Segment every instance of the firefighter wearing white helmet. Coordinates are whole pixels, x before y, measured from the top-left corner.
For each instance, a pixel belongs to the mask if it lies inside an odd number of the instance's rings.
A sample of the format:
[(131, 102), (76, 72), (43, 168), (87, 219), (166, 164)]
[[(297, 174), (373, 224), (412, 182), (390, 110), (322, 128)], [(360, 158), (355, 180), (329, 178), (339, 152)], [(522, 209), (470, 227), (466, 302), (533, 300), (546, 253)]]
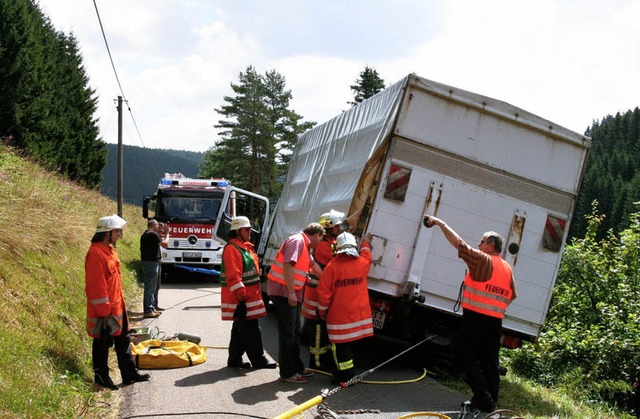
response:
[(371, 261), (371, 254), (369, 242), (370, 236), (363, 238), (359, 253), (355, 236), (345, 231), (337, 237), (336, 245), (337, 253), (327, 266), (323, 273), (317, 289), (318, 301), (318, 312), (321, 318), (326, 319), (326, 325), (335, 363), (333, 367), (334, 382), (347, 383), (354, 375), (354, 366), (352, 342), (368, 337), (373, 336), (373, 325), (367, 285), (367, 279)]
[(87, 298), (86, 311), (87, 309), (86, 327), (87, 333), (93, 338), (92, 357), (95, 383), (113, 390), (119, 387), (110, 379), (108, 361), (109, 347), (113, 345), (117, 354), (119, 367), (123, 385), (149, 380), (149, 374), (143, 374), (138, 372), (131, 352), (128, 334), (129, 326), (122, 284), (120, 260), (115, 248), (117, 242), (127, 221), (116, 215), (99, 218), (96, 226), (96, 230), (85, 258), (85, 290)]
[[(249, 219), (243, 215), (232, 218), (228, 242), (222, 253), (222, 258), (220, 279), (221, 285), (221, 314), (222, 320), (233, 321), (228, 352), (227, 366), (233, 368), (276, 368), (276, 364), (265, 357), (258, 319), (267, 315), (260, 288), (260, 269), (257, 256), (254, 250), (254, 246), (251, 242), (251, 224)], [(245, 352), (250, 362), (242, 362)]]
[[(95, 233), (94, 238), (100, 234), (100, 240), (102, 237), (106, 237), (109, 239), (109, 243), (115, 247), (118, 238), (122, 236), (122, 230), (127, 222), (122, 218), (116, 214), (112, 214), (114, 215), (102, 217), (98, 220)], [(118, 235), (117, 236), (114, 241), (114, 235)], [(107, 233), (111, 233), (106, 235), (101, 233)]]
[[(302, 332), (309, 345), (310, 358), (309, 363), (310, 367), (327, 371), (332, 368), (333, 362), (325, 323), (318, 318), (317, 311), (318, 307), (316, 290), (319, 278), (309, 272), (303, 298), (302, 313), (305, 318)], [(335, 244), (336, 238), (344, 228), (344, 213), (332, 209), (332, 210), (321, 215), (318, 223), (324, 228), (325, 233), (321, 241), (313, 251), (314, 260), (323, 270), (335, 254)]]

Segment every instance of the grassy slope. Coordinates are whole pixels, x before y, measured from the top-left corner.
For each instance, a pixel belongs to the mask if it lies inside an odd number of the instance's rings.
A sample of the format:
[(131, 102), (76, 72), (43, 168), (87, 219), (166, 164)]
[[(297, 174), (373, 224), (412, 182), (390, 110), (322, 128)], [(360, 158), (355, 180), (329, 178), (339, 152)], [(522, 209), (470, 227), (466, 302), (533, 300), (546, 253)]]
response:
[[(101, 196), (97, 191), (87, 190), (54, 174), (49, 173), (0, 144), (0, 291), (2, 303), (0, 307), (0, 417), (99, 417), (115, 410), (117, 396), (108, 392), (94, 392), (90, 348), (91, 341), (85, 331), (84, 258), (98, 218), (117, 212), (117, 203)], [(118, 244), (129, 307), (133, 308), (132, 299), (140, 296), (135, 270), (139, 256), (138, 239), (145, 226), (138, 207), (126, 205), (122, 216), (129, 222), (124, 237)]]

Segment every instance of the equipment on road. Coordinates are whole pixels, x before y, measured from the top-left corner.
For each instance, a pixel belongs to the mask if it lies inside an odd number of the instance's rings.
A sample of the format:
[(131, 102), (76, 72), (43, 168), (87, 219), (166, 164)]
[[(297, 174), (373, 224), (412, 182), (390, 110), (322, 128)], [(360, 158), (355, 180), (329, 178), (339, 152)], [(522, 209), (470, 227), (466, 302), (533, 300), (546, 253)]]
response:
[(421, 341), (408, 348), (384, 362), (374, 367), (355, 376), (343, 384), (342, 381), (339, 386), (331, 390), (326, 389), (322, 390), (321, 395), (317, 396), (294, 408), (275, 417), (274, 419), (285, 419), (292, 418), (300, 414), (306, 410), (323, 402), (324, 400), (342, 389), (362, 381), (363, 378), (385, 365), (389, 363), (426, 342), (437, 338), (438, 336), (434, 334), (431, 334)]
[(179, 368), (201, 364), (206, 361), (206, 349), (194, 342), (177, 340), (175, 341), (151, 340), (147, 340), (136, 344), (131, 344), (131, 351), (138, 369), (156, 369)]

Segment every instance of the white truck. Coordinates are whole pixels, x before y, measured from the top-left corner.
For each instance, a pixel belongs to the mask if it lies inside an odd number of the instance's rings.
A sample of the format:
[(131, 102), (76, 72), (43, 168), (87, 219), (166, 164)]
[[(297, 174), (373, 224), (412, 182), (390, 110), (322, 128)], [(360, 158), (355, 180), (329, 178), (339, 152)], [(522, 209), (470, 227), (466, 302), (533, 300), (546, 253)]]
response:
[(355, 236), (372, 233), (373, 261), (368, 280), (376, 333), (404, 340), (421, 339), (429, 332), (446, 336), (454, 330), (461, 314), (456, 308), (466, 267), (439, 229), (423, 227), (423, 216), (427, 213), (443, 219), (458, 232), (465, 241), (475, 246), (485, 231), (495, 231), (506, 237), (502, 256), (512, 265), (519, 296), (508, 308), (503, 324), (503, 347), (518, 347), (522, 340), (535, 341), (545, 320), (584, 169), (591, 139), (504, 102), (439, 83), (411, 74), (374, 96), (299, 137), (270, 229), (258, 249), (267, 268), (272, 262), (282, 241), (331, 209), (346, 212)]

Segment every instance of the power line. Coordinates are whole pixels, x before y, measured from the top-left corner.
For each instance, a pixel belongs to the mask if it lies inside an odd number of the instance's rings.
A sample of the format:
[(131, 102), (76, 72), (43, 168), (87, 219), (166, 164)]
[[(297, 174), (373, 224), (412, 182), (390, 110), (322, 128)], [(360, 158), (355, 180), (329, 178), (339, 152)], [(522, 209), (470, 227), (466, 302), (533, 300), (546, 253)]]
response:
[(146, 148), (146, 147), (143, 141), (135, 119), (132, 112), (125, 95), (116, 70), (115, 65), (113, 60), (102, 23), (96, 0), (93, 0), (93, 2), (96, 12), (98, 20), (100, 25), (101, 31), (106, 47), (111, 64), (124, 102), (126, 105), (131, 117), (139, 137), (143, 147)]

